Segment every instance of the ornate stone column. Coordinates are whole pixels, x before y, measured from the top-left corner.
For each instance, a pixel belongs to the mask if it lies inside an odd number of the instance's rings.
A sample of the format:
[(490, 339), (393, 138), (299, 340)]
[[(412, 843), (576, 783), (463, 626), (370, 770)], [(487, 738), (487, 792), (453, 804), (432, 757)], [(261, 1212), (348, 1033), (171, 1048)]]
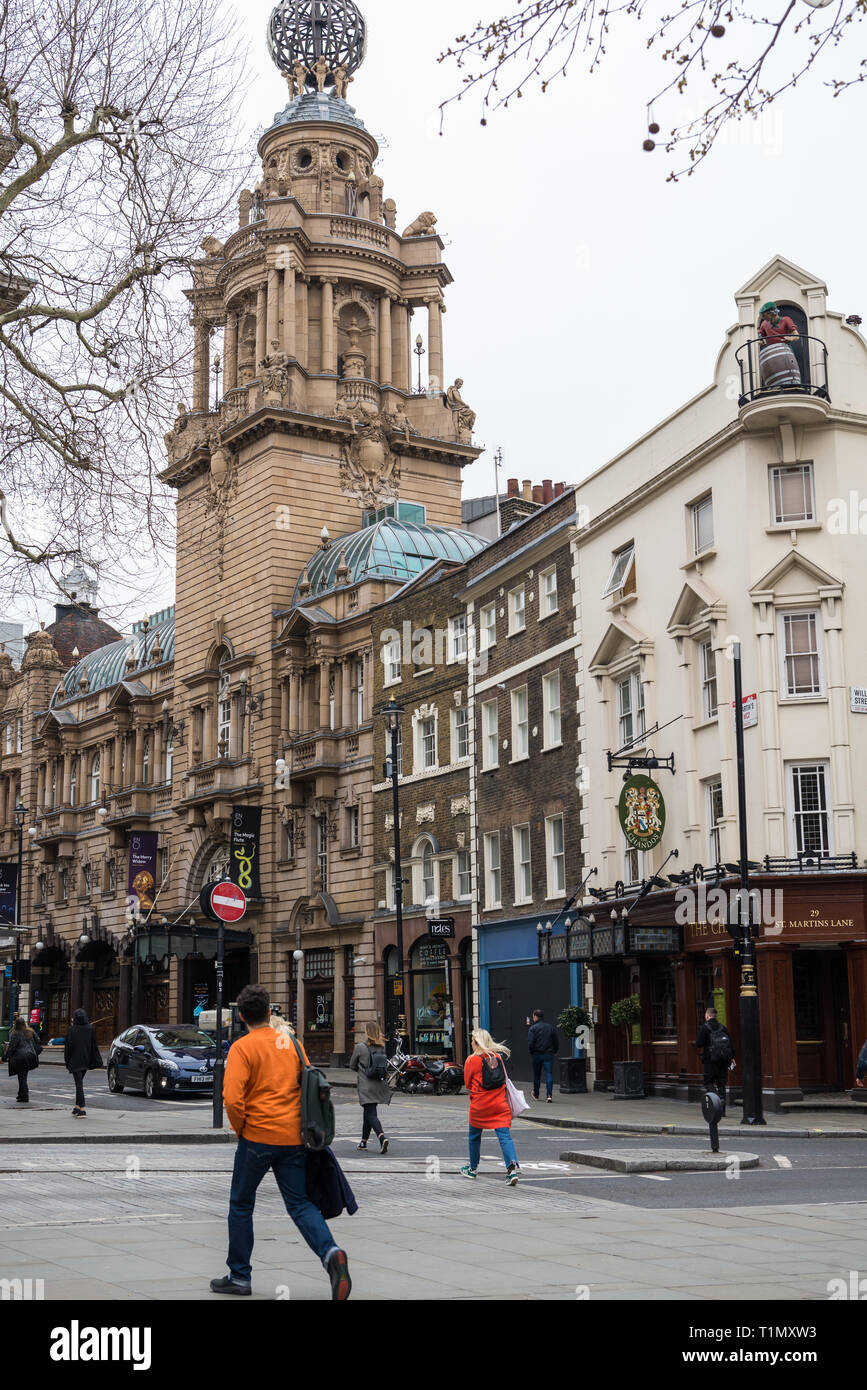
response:
[(266, 356), (270, 356), (279, 347), (280, 286), (281, 274), (275, 267), (268, 270), (267, 291), (267, 321)]
[(393, 379), (393, 370), (392, 361), (393, 357), (391, 307), (391, 295), (387, 294), (380, 298), (380, 345), (379, 379), (382, 386), (391, 384)]
[(290, 668), (289, 687), (289, 721), (288, 725), (290, 737), (296, 736), (300, 730), (301, 701), (302, 697), (302, 675), (298, 667), (294, 666)]
[(327, 729), (330, 724), (330, 679), (331, 661), (323, 659), (319, 661), (320, 675), (319, 698), (319, 729)]
[(224, 393), (236, 388), (238, 384), (238, 314), (231, 310), (227, 315), (224, 339)]
[(256, 361), (254, 365), (255, 373), (258, 377), (261, 369), (261, 364), (268, 353), (267, 338), (267, 291), (264, 285), (257, 290), (256, 313)]
[(428, 343), (430, 390), (440, 394), (444, 389), (443, 339), (442, 328), (442, 299), (438, 296), (433, 296), (428, 299), (429, 322)]
[(296, 322), (297, 309), (296, 304), (296, 273), (294, 267), (289, 267), (283, 270), (283, 318), (282, 349), (285, 354), (294, 360), (297, 356), (297, 345)]
[(409, 361), (409, 310), (408, 301), (404, 299), (396, 299), (391, 305), (392, 325), (392, 369), (393, 385), (402, 390), (409, 391), (411, 381)]
[(296, 294), (298, 310), (298, 321), (296, 355), (301, 364), (309, 370), (309, 285), (310, 281), (309, 276), (296, 273)]
[(321, 370), (323, 374), (336, 374), (337, 370), (336, 335), (334, 317), (334, 286), (336, 282), (336, 277), (322, 277), (322, 321), (321, 325), (322, 341), (322, 359)]
[(134, 757), (134, 764), (133, 781), (135, 785), (140, 785), (142, 781), (143, 771), (143, 755), (145, 731), (143, 725), (137, 724), (135, 728)]
[(197, 412), (207, 412), (209, 401), (209, 325), (203, 318), (196, 316), (194, 322), (195, 345), (193, 371), (193, 410)]

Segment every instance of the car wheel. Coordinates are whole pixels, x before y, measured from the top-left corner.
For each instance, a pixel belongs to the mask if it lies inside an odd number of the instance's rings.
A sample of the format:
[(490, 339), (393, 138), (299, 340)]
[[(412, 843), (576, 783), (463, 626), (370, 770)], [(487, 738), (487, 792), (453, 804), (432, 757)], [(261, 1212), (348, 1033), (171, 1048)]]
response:
[(150, 1101), (159, 1097), (159, 1092), (156, 1083), (155, 1073), (151, 1070), (148, 1070), (145, 1075), (144, 1082), (144, 1094)]
[(108, 1088), (111, 1094), (121, 1094), (125, 1088), (119, 1083), (118, 1074), (118, 1070), (115, 1063), (111, 1063), (108, 1068), (107, 1077)]

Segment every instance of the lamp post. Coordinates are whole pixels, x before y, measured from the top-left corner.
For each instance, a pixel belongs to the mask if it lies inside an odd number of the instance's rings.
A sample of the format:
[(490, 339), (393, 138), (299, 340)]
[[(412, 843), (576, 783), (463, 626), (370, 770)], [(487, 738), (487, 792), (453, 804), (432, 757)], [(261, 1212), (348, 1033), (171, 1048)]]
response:
[[(401, 856), (398, 775), (398, 738), (404, 709), (393, 699), (381, 710), (390, 736), (390, 751), (386, 761), (385, 774), (392, 784), (393, 823), (394, 837), (394, 893), (396, 918), (397, 972), (394, 979), (399, 982), (398, 994), (401, 1001), (401, 1014), (405, 1014), (406, 1000), (404, 972), (403, 927), (403, 886)], [(398, 1023), (398, 1032), (402, 1033), (400, 1017)]]
[(418, 380), (417, 395), (425, 394), (422, 384), (422, 357), (426, 354), (426, 350), (423, 345), (423, 339), (420, 333), (416, 340), (416, 345), (414, 352), (418, 359)]
[(213, 1129), (222, 1129), (223, 1117), (223, 1089), (224, 1069), (223, 1046), (223, 982), (224, 960), (224, 925), (221, 919), (218, 924), (217, 947), (217, 954), (215, 962), (216, 992), (216, 1052), (213, 1083)]
[(738, 944), (741, 964), (740, 1015), (742, 1044), (743, 1110), (741, 1124), (764, 1125), (762, 1086), (761, 1042), (755, 942), (750, 895), (747, 832), (741, 653), (741, 645), (737, 641), (733, 646), (739, 836), (739, 856), (740, 887), (738, 906), (739, 923), (732, 934)]
[(15, 951), (10, 994), (10, 1008), (9, 1025), (11, 1030), (17, 1010), (19, 994), (19, 981), (21, 918), (21, 908), (23, 865), (23, 828), (28, 812), (19, 798), (14, 810), (14, 817), (17, 830), (17, 868), (15, 926)]

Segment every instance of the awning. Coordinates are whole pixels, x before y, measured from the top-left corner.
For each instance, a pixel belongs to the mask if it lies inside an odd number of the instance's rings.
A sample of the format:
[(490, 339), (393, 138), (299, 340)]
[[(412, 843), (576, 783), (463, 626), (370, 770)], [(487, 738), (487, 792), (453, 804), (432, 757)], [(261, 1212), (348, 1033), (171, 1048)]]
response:
[[(161, 925), (157, 928), (142, 930), (136, 937), (134, 948), (134, 960), (140, 964), (154, 964), (173, 954), (180, 959), (190, 958), (212, 960), (216, 958), (218, 946), (218, 928), (214, 926), (203, 927), (194, 929), (187, 924), (181, 924), (169, 931)], [(250, 949), (254, 944), (254, 938), (251, 932), (227, 928), (223, 932), (225, 953), (235, 949)]]

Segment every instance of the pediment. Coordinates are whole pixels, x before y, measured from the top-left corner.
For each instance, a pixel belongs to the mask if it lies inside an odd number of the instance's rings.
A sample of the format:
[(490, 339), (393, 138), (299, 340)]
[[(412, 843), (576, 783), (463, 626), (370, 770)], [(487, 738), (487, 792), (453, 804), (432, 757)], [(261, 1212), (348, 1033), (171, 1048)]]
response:
[(820, 288), (827, 294), (827, 288), (821, 279), (780, 255), (776, 255), (751, 277), (749, 281), (736, 292), (735, 298), (764, 293), (765, 289), (778, 277), (782, 277), (792, 283), (793, 287), (802, 290), (808, 288), (814, 289)]
[(639, 647), (653, 645), (647, 635), (622, 618), (614, 618), (610, 624), (599, 646), (589, 662), (591, 672), (595, 667), (606, 667), (620, 660), (637, 655)]
[[(725, 606), (700, 578), (693, 576), (684, 584), (668, 623), (668, 631), (674, 628), (689, 627), (708, 616), (725, 617)], [(707, 610), (713, 610), (710, 615)]]
[(843, 590), (844, 584), (839, 577), (830, 573), (797, 550), (791, 549), (773, 568), (751, 586), (750, 593), (754, 598), (771, 593), (777, 598), (815, 597), (818, 591), (824, 589)]

